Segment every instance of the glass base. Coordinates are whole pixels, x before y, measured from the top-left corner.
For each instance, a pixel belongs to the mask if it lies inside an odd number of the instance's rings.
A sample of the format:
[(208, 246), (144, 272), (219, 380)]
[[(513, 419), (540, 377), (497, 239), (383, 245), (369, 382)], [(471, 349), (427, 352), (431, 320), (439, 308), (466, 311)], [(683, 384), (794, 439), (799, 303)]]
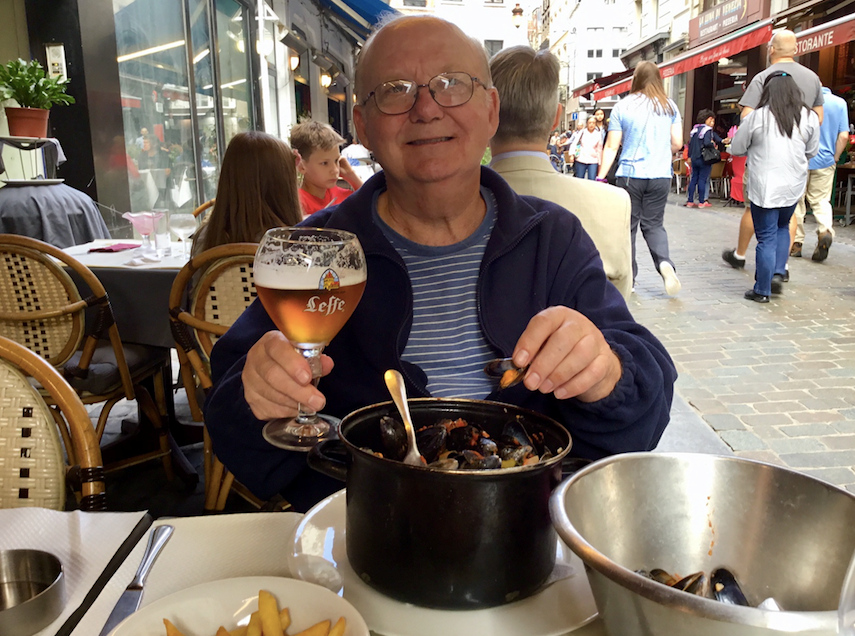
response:
[(268, 421), (262, 432), (265, 440), (272, 445), (282, 449), (300, 452), (308, 452), (320, 441), (335, 436), (340, 419), (329, 415), (317, 414), (318, 419), (322, 420), (320, 428), (325, 429), (319, 434), (314, 425), (307, 425), (298, 433), (291, 433), (295, 426), (295, 418), (285, 418)]

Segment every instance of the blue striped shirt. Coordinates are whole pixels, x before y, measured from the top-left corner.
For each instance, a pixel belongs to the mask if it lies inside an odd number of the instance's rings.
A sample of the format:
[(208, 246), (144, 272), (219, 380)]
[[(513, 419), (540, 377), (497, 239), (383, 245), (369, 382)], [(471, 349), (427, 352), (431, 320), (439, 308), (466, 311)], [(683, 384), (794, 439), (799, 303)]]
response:
[(377, 215), (375, 202), (375, 220), (405, 262), (413, 289), (413, 324), (402, 358), (420, 367), (428, 377), (427, 390), (435, 397), (484, 399), (494, 388), (496, 383), (483, 372), (484, 365), (496, 355), (485, 339), (480, 327), (477, 311), (477, 284), (481, 262), (496, 219), (496, 202), (491, 190), (481, 187), (481, 193), (487, 205), (486, 217), (475, 232), (463, 241), (449, 246), (425, 246), (410, 241), (393, 230)]

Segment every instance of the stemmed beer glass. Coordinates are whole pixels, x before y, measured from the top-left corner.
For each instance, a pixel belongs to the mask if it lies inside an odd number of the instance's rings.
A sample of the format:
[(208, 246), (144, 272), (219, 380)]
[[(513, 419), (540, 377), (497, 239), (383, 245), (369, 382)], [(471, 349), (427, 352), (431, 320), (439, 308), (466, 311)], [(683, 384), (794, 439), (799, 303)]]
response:
[[(341, 329), (350, 317), (360, 300), (366, 284), (367, 271), (364, 254), (356, 236), (349, 232), (333, 229), (287, 227), (268, 230), (261, 241), (255, 257), (253, 275), (258, 296), (270, 317), (292, 346), (308, 360), (316, 387), (322, 372), (320, 356), (324, 348)], [(297, 417), (272, 420), (265, 425), (263, 431), (264, 438), (274, 446), (295, 451), (308, 451), (329, 432), (329, 423), (305, 405), (300, 404)]]

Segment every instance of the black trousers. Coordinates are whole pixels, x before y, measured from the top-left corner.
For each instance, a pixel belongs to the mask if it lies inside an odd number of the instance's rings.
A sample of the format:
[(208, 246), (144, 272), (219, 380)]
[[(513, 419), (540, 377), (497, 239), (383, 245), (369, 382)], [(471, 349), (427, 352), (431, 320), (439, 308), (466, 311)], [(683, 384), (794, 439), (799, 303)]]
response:
[(639, 179), (627, 177), (618, 177), (616, 185), (626, 190), (631, 200), (631, 234), (633, 282), (637, 276), (638, 270), (636, 255), (636, 236), (639, 225), (655, 265), (658, 272), (662, 262), (674, 263), (670, 260), (667, 232), (664, 227), (664, 212), (670, 187), (670, 179)]

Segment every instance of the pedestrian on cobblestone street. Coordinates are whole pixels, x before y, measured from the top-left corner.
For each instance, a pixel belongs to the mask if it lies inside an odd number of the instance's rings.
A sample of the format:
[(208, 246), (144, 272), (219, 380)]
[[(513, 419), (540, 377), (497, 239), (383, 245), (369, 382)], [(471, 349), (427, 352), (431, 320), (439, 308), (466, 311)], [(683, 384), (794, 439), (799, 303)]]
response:
[(672, 154), (683, 147), (682, 120), (676, 104), (665, 93), (659, 68), (652, 62), (644, 61), (639, 63), (634, 72), (629, 96), (617, 103), (611, 113), (607, 140), (597, 177), (598, 181), (605, 182), (618, 150), (622, 146), (620, 159), (616, 174), (616, 184), (627, 191), (631, 200), (631, 229), (633, 280), (637, 277), (636, 236), (639, 225), (656, 267), (663, 279), (667, 295), (673, 296), (680, 292), (681, 285), (670, 257), (667, 234), (664, 225), (664, 214), (672, 176)]
[(810, 205), (817, 225), (817, 244), (812, 257), (813, 261), (820, 262), (826, 259), (835, 234), (833, 226), (833, 211), (830, 201), (832, 194), (836, 164), (849, 143), (849, 127), (848, 106), (845, 100), (833, 94), (829, 88), (823, 87), (824, 115), (820, 130), (820, 145), (818, 154), (810, 160), (807, 186), (804, 197), (800, 198), (795, 211), (796, 224), (791, 224), (791, 231), (794, 235), (790, 256), (801, 257), (804, 238), (805, 198)]
[[(801, 100), (816, 112), (821, 123), (823, 119), (823, 98), (821, 81), (813, 71), (793, 60), (797, 49), (795, 33), (789, 30), (781, 30), (774, 35), (769, 43), (768, 56), (770, 66), (756, 75), (751, 81), (739, 102), (742, 108), (741, 117), (743, 122), (752, 111), (757, 108), (766, 78), (776, 72), (785, 72), (793, 78), (801, 92)], [(750, 201), (746, 196), (745, 208), (740, 225), (737, 245), (735, 249), (727, 249), (722, 252), (722, 259), (734, 268), (743, 268), (745, 264), (745, 256), (754, 232)], [(750, 170), (746, 169), (743, 176), (744, 192), (748, 193), (750, 182)], [(789, 281), (789, 275), (785, 273), (784, 281)]]
[(737, 156), (748, 155), (747, 165), (751, 175), (748, 188), (752, 219), (757, 240), (755, 286), (744, 294), (745, 298), (759, 303), (768, 303), (772, 292), (781, 293), (790, 246), (789, 223), (807, 178), (809, 159), (817, 154), (819, 147), (819, 123), (817, 115), (804, 104), (798, 87), (791, 75), (784, 71), (777, 71), (766, 77), (757, 109), (749, 114), (742, 123), (732, 141), (731, 152)]
[[(703, 152), (704, 148), (717, 148), (720, 152), (724, 150), (724, 144), (729, 143), (729, 139), (723, 139), (714, 131), (715, 119), (715, 114), (712, 110), (704, 109), (699, 112), (696, 123), (691, 132), (688, 150), (692, 171), (687, 193), (688, 200), (685, 207), (711, 207), (706, 199), (707, 187), (707, 182), (712, 170), (713, 165), (716, 161), (709, 163), (704, 159)], [(698, 201), (697, 206), (693, 201), (696, 187), (698, 195)]]

